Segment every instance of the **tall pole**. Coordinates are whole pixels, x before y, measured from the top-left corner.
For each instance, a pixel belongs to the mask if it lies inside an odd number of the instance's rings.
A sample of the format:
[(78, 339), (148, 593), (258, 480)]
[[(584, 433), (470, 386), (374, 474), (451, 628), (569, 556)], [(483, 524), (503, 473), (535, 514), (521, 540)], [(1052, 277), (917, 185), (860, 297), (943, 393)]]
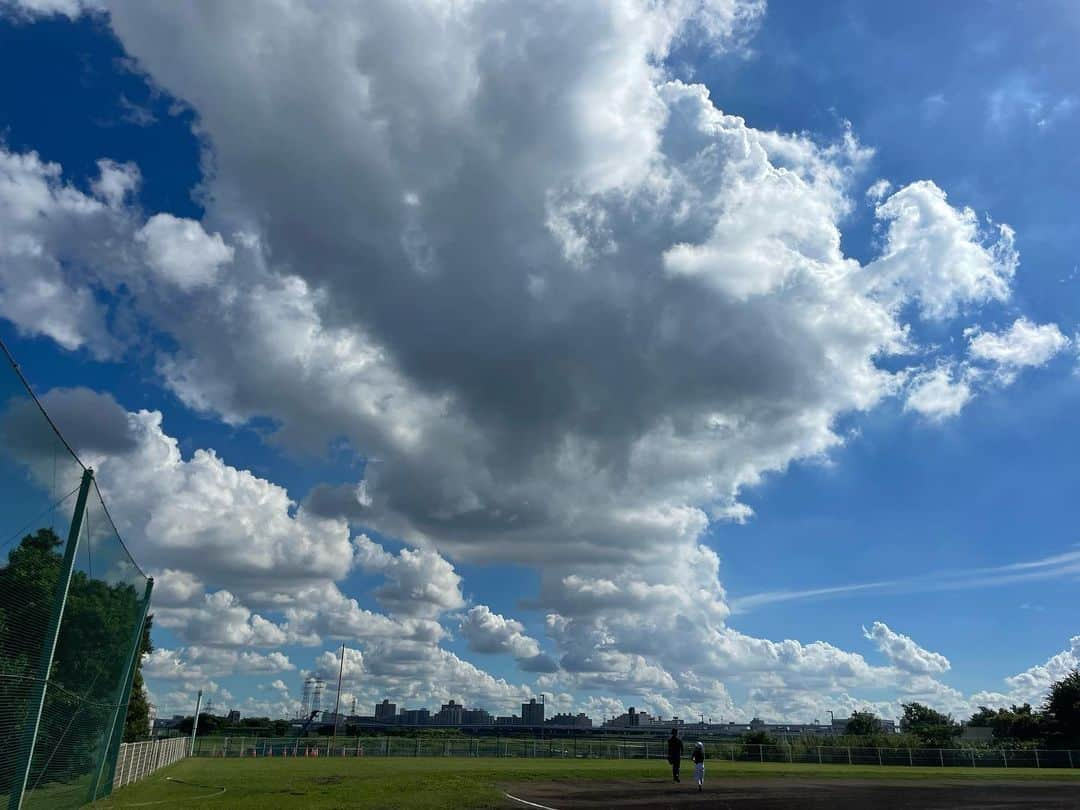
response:
[(337, 683), (337, 693), (335, 701), (334, 720), (334, 726), (332, 736), (332, 747), (336, 747), (336, 734), (338, 725), (342, 678), (345, 653), (345, 645), (343, 642), (341, 653), (341, 658), (339, 664), (339, 675)]
[(193, 723), (189, 752), (189, 756), (193, 756), (194, 754), (195, 743), (201, 706), (202, 690), (200, 689), (197, 694), (197, 699)]
[[(124, 678), (119, 688), (114, 713), (101, 755), (101, 761), (89, 798), (90, 802), (96, 801), (100, 790), (104, 789), (105, 796), (111, 792), (116, 762), (116, 756), (122, 741), (128, 708), (132, 694), (134, 676), (141, 658), (144, 629), (155, 579), (149, 577), (146, 583), (139, 623), (134, 628), (130, 655)], [(107, 780), (103, 779), (107, 767), (110, 768)]]
[(21, 762), (22, 774), (18, 775), (9, 795), (9, 810), (20, 810), (28, 782), (56, 647), (62, 619), (66, 606), (74, 566), (75, 554), (82, 528), (87, 500), (94, 475), (92, 469), (84, 469), (57, 581), (49, 625), (43, 642), (34, 699), (34, 722), (26, 726), (21, 752)]

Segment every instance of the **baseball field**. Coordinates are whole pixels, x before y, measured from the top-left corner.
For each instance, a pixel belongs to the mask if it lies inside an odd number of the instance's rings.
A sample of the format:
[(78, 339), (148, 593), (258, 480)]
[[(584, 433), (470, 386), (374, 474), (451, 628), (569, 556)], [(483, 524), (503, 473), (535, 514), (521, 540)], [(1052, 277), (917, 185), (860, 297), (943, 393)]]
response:
[(371, 808), (402, 810), (448, 810), (460, 808), (546, 808), (553, 810), (624, 807), (637, 808), (717, 807), (774, 810), (781, 808), (926, 808), (1062, 809), (1080, 807), (1080, 770), (896, 768), (712, 762), (707, 765), (705, 789), (699, 793), (692, 783), (692, 768), (684, 768), (681, 783), (675, 785), (662, 761), (595, 761), (422, 758), (299, 759), (295, 760), (197, 758), (184, 760), (93, 805), (97, 808), (167, 807), (254, 808)]

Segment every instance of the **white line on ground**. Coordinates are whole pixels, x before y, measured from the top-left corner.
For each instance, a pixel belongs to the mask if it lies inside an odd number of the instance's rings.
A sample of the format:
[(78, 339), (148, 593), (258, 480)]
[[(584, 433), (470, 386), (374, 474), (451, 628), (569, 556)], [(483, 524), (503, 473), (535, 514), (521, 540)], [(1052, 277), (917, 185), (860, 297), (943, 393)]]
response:
[(538, 808), (541, 810), (556, 810), (556, 809), (548, 806), (532, 802), (513, 796), (508, 793), (504, 793), (505, 797), (511, 800), (531, 807)]
[[(225, 787), (217, 788), (215, 793), (183, 798), (173, 799), (168, 799), (119, 805), (121, 807), (129, 808), (138, 807), (145, 807), (170, 803), (193, 801), (214, 798), (224, 794), (227, 791)], [(192, 784), (170, 777), (165, 777), (164, 781), (190, 785)], [(197, 787), (211, 787), (213, 786), (193, 785)]]

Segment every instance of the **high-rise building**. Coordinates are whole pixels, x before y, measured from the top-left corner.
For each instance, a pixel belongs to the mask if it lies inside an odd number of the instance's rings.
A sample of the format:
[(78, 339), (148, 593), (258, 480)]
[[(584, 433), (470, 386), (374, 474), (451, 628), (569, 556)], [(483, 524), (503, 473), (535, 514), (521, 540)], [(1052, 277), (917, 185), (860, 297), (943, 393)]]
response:
[(440, 725), (461, 725), (464, 707), (451, 699), (448, 703), (441, 706), (440, 710), (433, 718), (434, 723)]
[(531, 698), (528, 703), (522, 703), (522, 709), (521, 720), (523, 725), (528, 726), (542, 726), (544, 722), (544, 703), (538, 702), (535, 698)]
[(241, 713), (237, 710), (232, 710), (228, 712), (227, 719), (228, 723), (235, 725), (239, 723), (241, 718)]
[(376, 704), (374, 717), (376, 722), (383, 723), (391, 723), (395, 721), (397, 713), (397, 705), (389, 702), (387, 698), (380, 703)]

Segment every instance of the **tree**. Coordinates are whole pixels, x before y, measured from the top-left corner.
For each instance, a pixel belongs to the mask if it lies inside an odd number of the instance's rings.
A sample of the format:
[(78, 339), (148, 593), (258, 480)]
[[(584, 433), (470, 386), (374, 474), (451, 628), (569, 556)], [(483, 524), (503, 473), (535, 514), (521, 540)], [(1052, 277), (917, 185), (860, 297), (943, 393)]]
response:
[(742, 734), (739, 741), (745, 745), (766, 746), (773, 746), (777, 744), (778, 740), (762, 730), (756, 730)]
[(1001, 740), (1021, 740), (1028, 741), (1038, 739), (1044, 736), (1047, 730), (1044, 715), (1033, 710), (1030, 704), (1014, 705), (1007, 709), (1001, 708), (996, 711), (982, 706), (971, 718), (968, 725), (992, 728), (994, 738)]
[(863, 712), (853, 711), (846, 725), (845, 733), (854, 736), (866, 737), (876, 735), (880, 730), (880, 725), (876, 715), (871, 712)]
[[(119, 686), (124, 681), (133, 624), (139, 618), (142, 595), (130, 581), (108, 582), (86, 571), (73, 571), (53, 657), (37, 739), (38, 749), (52, 752), (47, 779), (67, 782), (91, 772), (98, 761), (102, 731), (110, 724)], [(9, 554), (6, 566), (0, 567), (0, 676), (0, 717), (16, 719), (0, 728), (0, 751), (14, 751), (20, 726), (34, 709), (28, 684), (38, 679), (43, 639), (50, 621), (62, 565), (63, 542), (50, 527), (25, 536)], [(11, 770), (0, 768), (0, 794), (6, 790), (4, 782)]]
[(1043, 708), (1048, 720), (1051, 731), (1056, 738), (1062, 741), (1080, 741), (1080, 669), (1074, 668), (1071, 672), (1052, 684)]
[(153, 652), (154, 648), (151, 639), (152, 615), (148, 615), (143, 630), (141, 646), (136, 662), (136, 667), (130, 699), (128, 705), (124, 728), (124, 742), (130, 742), (149, 737), (152, 731), (149, 719), (149, 702), (141, 671), (142, 657)]
[(950, 715), (943, 714), (919, 703), (913, 702), (906, 704), (902, 704), (904, 713), (901, 723), (902, 729), (916, 735), (924, 746), (940, 748), (947, 747), (961, 731), (959, 724), (954, 721)]

